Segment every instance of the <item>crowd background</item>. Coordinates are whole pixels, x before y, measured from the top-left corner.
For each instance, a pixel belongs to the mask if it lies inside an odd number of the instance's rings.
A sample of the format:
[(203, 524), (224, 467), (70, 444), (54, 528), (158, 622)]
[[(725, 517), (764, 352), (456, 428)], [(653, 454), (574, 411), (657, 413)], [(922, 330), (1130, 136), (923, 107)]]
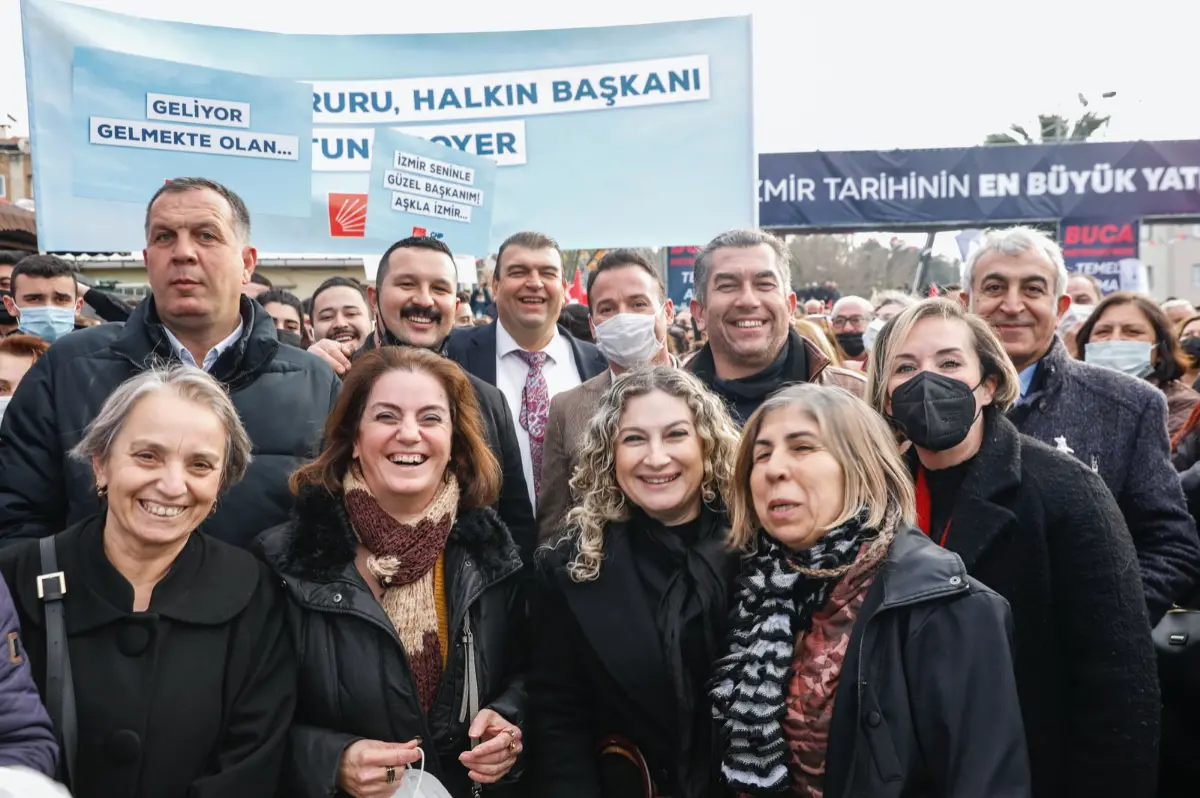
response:
[(417, 783), (425, 795), (699, 797), (735, 795), (1192, 796), (1200, 783), (1196, 636), (1200, 493), (1200, 315), (1187, 303), (1101, 292), (1094, 280), (1067, 271), (1057, 244), (1040, 231), (1021, 227), (986, 232), (954, 284), (918, 298), (896, 290), (844, 296), (835, 283), (792, 287), (788, 246), (764, 230), (726, 230), (697, 252), (694, 301), (675, 308), (654, 265), (636, 250), (609, 250), (588, 274), (585, 304), (569, 302), (561, 249), (549, 234), (526, 230), (501, 244), (490, 284), (462, 292), (452, 252), (437, 238), (402, 238), (385, 251), (370, 285), (334, 276), (303, 300), (257, 276), (249, 212), (236, 194), (205, 178), (175, 178), (148, 199), (145, 256), (152, 295), (133, 306), (82, 281), (70, 263), (52, 255), (0, 256), (0, 588), (8, 661), (0, 661), (0, 763), (51, 775), (78, 796), (390, 796)]

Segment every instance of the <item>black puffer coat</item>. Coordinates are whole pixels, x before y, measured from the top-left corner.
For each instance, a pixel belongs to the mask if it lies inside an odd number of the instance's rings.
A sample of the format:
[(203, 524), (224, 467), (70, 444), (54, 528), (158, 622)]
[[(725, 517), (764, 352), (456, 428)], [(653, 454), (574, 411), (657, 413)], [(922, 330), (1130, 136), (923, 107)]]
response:
[[(114, 388), (155, 362), (178, 362), (151, 299), (143, 300), (124, 325), (112, 323), (74, 332), (57, 341), (24, 378), (0, 425), (0, 545), (21, 539), (49, 536), (100, 511), (91, 465), (73, 460), (69, 454)], [(286, 521), (293, 502), (287, 486), (288, 475), (314, 455), (319, 448), (324, 425), (341, 385), (331, 368), (313, 355), (279, 343), (271, 317), (255, 302), (243, 297), (241, 303), (243, 330), (240, 338), (218, 358), (210, 373), (226, 387), (253, 445), (253, 459), (243, 480), (229, 490), (200, 530), (228, 543), (245, 547), (264, 529)]]
[[(342, 752), (359, 738), (402, 743), (421, 736), (428, 769), (457, 797), (466, 798), (472, 793), (466, 769), (456, 758), (469, 747), (466, 733), (472, 718), (462, 719), (467, 650), (464, 614), (469, 613), (481, 708), (489, 708), (522, 728), (526, 696), (524, 661), (528, 648), (521, 558), (510, 534), (493, 510), (461, 510), (447, 543), (445, 554), (445, 587), (450, 636), (448, 663), (436, 701), (428, 718), (421, 708), (407, 657), (390, 620), (355, 566), (356, 540), (340, 498), (319, 489), (306, 489), (297, 501), (296, 520), (262, 534), (257, 550), (282, 578), (292, 599), (292, 627), (300, 662), (299, 695), (289, 754), (279, 794), (294, 798), (326, 798), (337, 794), (336, 777)], [(516, 779), (521, 762), (508, 776)]]

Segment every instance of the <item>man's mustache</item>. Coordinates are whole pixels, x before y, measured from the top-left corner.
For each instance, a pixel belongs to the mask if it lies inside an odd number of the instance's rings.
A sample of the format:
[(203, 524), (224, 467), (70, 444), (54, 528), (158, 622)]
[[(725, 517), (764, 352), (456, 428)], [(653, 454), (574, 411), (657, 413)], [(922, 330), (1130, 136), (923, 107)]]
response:
[(442, 321), (443, 314), (434, 307), (424, 307), (413, 305), (408, 305), (402, 310), (400, 314), (402, 318), (410, 318), (416, 316), (427, 318), (436, 323)]

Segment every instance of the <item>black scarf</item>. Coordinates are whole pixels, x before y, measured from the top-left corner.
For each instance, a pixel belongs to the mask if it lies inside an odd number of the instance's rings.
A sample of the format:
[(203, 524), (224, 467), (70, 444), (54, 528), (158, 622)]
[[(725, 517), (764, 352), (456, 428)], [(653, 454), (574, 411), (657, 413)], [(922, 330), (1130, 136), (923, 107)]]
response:
[(781, 722), (786, 713), (787, 694), (798, 633), (810, 630), (813, 613), (824, 607), (842, 576), (823, 578), (800, 573), (797, 569), (834, 570), (853, 564), (864, 542), (875, 533), (864, 531), (858, 518), (829, 532), (808, 550), (793, 553), (762, 531), (759, 535), (757, 552), (745, 562), (734, 604), (725, 656), (718, 660), (710, 687), (714, 717), (720, 724), (725, 744), (720, 769), (728, 785), (737, 791), (758, 793), (783, 791), (789, 783), (788, 750)]
[[(657, 568), (661, 598), (653, 611), (662, 642), (668, 674), (674, 693), (681, 760), (678, 776), (681, 796), (702, 795), (709, 780), (711, 755), (710, 725), (707, 712), (696, 712), (697, 705), (705, 700), (705, 683), (712, 664), (719, 656), (727, 622), (729, 590), (737, 569), (738, 557), (724, 544), (727, 521), (723, 509), (712, 509), (707, 504), (702, 506), (694, 541), (687, 541), (673, 528), (662, 526), (635, 509), (630, 523), (645, 539), (635, 543), (635, 550), (646, 548), (644, 559), (660, 559), (664, 567)], [(641, 561), (639, 571), (656, 567)]]
[(742, 379), (722, 380), (716, 376), (715, 367), (709, 344), (698, 353), (692, 367), (693, 372), (725, 401), (730, 408), (736, 423), (741, 427), (767, 396), (788, 384), (806, 381), (810, 372), (807, 351), (802, 338), (793, 330), (789, 330), (788, 337), (776, 359), (762, 371)]

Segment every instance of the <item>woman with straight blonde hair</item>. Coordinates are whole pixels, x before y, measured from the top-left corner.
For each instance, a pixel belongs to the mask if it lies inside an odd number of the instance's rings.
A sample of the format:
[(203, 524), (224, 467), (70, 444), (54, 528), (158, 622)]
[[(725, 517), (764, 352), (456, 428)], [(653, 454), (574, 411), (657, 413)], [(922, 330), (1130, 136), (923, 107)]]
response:
[[(793, 329), (803, 338), (813, 343), (834, 366), (842, 366), (842, 360), (835, 343), (836, 339), (832, 339), (822, 326), (818, 325), (813, 318), (798, 317), (793, 320)], [(828, 321), (824, 325), (828, 328)]]
[(532, 793), (540, 798), (659, 795), (706, 798), (722, 795), (712, 759), (713, 727), (704, 687), (724, 633), (730, 591), (738, 557), (724, 543), (727, 524), (722, 502), (737, 445), (737, 431), (722, 402), (686, 370), (659, 366), (620, 375), (603, 397), (586, 431), (579, 464), (570, 486), (582, 502), (567, 515), (567, 538), (541, 551), (538, 566), (539, 595), (529, 691)]
[(1012, 668), (1009, 604), (968, 576), (959, 556), (939, 548), (912, 526), (916, 514), (911, 482), (886, 424), (860, 400), (841, 388), (799, 383), (774, 394), (748, 419), (737, 454), (729, 500), (731, 519), (730, 544), (745, 555), (724, 656), (717, 662), (711, 685), (714, 716), (721, 726), (720, 769), (727, 785), (740, 793), (777, 793), (808, 798), (843, 795), (1020, 798), (1031, 795), (1025, 743)]
[(1159, 686), (1137, 556), (1119, 508), (1099, 475), (1070, 456), (1066, 439), (1059, 438), (1061, 452), (1020, 434), (1004, 414), (1019, 395), (1019, 377), (989, 323), (945, 299), (926, 299), (891, 320), (881, 333), (868, 372), (868, 401), (913, 444), (905, 456), (916, 489), (918, 526), (936, 543), (961, 557), (967, 571), (1011, 602), (1015, 632), (1015, 675), (1028, 744), (1034, 794), (1040, 798), (1099, 795), (1152, 796), (1157, 768)]

